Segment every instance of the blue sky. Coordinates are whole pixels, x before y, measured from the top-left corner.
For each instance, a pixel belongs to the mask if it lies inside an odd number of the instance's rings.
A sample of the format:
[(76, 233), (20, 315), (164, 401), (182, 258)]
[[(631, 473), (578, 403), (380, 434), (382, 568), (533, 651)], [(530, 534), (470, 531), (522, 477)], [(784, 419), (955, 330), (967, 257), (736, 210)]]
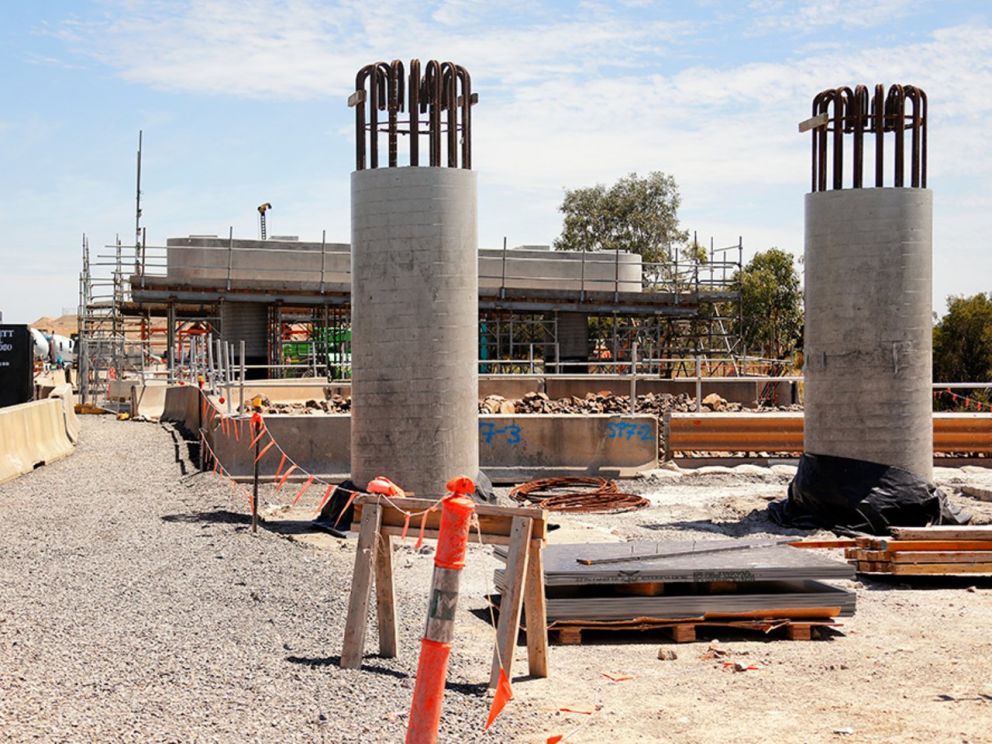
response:
[(807, 117), (812, 96), (823, 88), (856, 83), (913, 83), (927, 89), (930, 102), (930, 187), (935, 191), (935, 309), (943, 313), (945, 296), (992, 290), (992, 156), (988, 135), (992, 113), (992, 5), (984, 2), (797, 0), (542, 3), (459, 0), (436, 2), (276, 0), (33, 2), (2, 0), (0, 63), (5, 99), (0, 111), (0, 257), (0, 306), (6, 322), (27, 322), (76, 304), (81, 233), (88, 233), (93, 247), (133, 237), (136, 131), (144, 129), (143, 205), (149, 244), (194, 232), (256, 236), (258, 203), (272, 202), (270, 233), (345, 242), (349, 235), (348, 183), (353, 164), (353, 120), (345, 102), (358, 67), (372, 60), (446, 58), (468, 67), (481, 100), (473, 115), (474, 167), (478, 171), (480, 246), (550, 243), (559, 232), (562, 189), (611, 182), (629, 172), (665, 171), (682, 186), (682, 226), (727, 245), (743, 236), (747, 255), (774, 245), (802, 254), (802, 197), (808, 189), (808, 137), (797, 134), (796, 123)]

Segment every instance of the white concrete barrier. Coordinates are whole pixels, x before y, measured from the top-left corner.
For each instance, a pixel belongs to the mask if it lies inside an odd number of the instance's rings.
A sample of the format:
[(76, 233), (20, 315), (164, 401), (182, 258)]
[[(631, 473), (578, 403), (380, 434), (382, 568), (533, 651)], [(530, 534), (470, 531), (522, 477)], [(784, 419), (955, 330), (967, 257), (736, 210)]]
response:
[(167, 384), (163, 381), (149, 381), (142, 385), (134, 385), (130, 391), (130, 411), (132, 417), (141, 416), (153, 420), (160, 420), (164, 412)]
[(163, 411), (159, 418), (163, 421), (168, 421), (181, 424), (188, 432), (195, 433), (198, 427), (199, 417), (200, 394), (197, 388), (187, 385), (177, 385), (167, 387), (164, 397)]
[(66, 417), (63, 409), (64, 401), (53, 398), (0, 408), (0, 483), (7, 481), (29, 472), (39, 466), (61, 459), (74, 451), (67, 432)]
[(54, 387), (47, 397), (53, 399), (59, 400), (62, 408), (66, 432), (68, 437), (73, 444), (78, 443), (80, 434), (80, 424), (75, 412), (75, 397), (71, 385), (67, 384), (62, 384)]
[(508, 415), (479, 415), (480, 468), (492, 478), (502, 481), (517, 481), (555, 475), (601, 475), (609, 477), (628, 477), (641, 470), (657, 468), (658, 462), (658, 418), (648, 415), (587, 414), (508, 414)]

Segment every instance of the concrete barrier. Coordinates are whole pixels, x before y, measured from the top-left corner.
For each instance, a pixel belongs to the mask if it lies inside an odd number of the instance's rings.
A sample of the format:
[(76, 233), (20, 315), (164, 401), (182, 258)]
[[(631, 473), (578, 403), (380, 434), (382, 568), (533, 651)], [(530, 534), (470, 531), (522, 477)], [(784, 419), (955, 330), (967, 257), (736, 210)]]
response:
[(71, 385), (67, 384), (61, 384), (53, 388), (47, 397), (59, 401), (61, 405), (66, 432), (69, 439), (73, 444), (78, 443), (80, 434), (80, 424), (75, 412), (75, 397)]
[(53, 398), (0, 408), (0, 484), (29, 472), (39, 466), (61, 459), (73, 452), (73, 445), (68, 436), (62, 400)]
[(583, 415), (526, 414), (522, 415), (480, 415), (480, 466), (493, 480), (517, 482), (531, 478), (558, 475), (594, 474), (615, 477), (627, 477), (641, 470), (655, 468), (658, 463), (658, 418), (646, 415), (626, 416), (605, 414)]
[[(549, 475), (598, 474), (615, 477), (631, 475), (637, 471), (657, 467), (658, 439), (658, 420), (652, 416), (623, 416), (604, 414), (587, 416), (530, 414), (526, 415), (479, 415), (480, 466), (490, 477), (500, 481), (517, 481)], [(318, 415), (287, 415), (277, 414), (264, 417), (270, 433), (289, 456), (308, 472), (330, 478), (343, 478), (350, 472), (350, 416), (346, 414)], [(237, 438), (230, 429), (225, 434), (216, 418), (208, 431), (208, 440), (225, 468), (238, 478), (250, 477), (253, 471), (253, 452), (248, 449), (249, 439), (247, 422), (243, 423)], [(272, 476), (281, 458), (274, 448), (260, 462), (260, 474)]]
[(131, 388), (130, 395), (130, 412), (132, 416), (141, 416), (153, 420), (160, 420), (164, 412), (166, 392), (168, 387), (164, 381), (149, 381), (142, 385), (136, 385)]
[[(245, 384), (245, 397), (247, 401), (257, 395), (266, 397), (273, 401), (290, 401), (323, 400), (327, 397), (335, 394), (350, 398), (351, 392), (351, 385), (349, 381), (337, 381), (329, 382), (325, 380), (303, 379), (298, 381), (284, 380), (252, 381)], [(231, 385), (230, 390), (233, 401), (239, 401), (239, 385)]]
[[(265, 423), (271, 435), (293, 460), (309, 473), (336, 478), (346, 477), (350, 470), (350, 416), (346, 414), (322, 415), (293, 415), (274, 414), (265, 416)], [(216, 418), (210, 432), (211, 445), (224, 466), (236, 477), (252, 476), (253, 471), (254, 451), (247, 449), (251, 439), (247, 420), (242, 420), (239, 437), (223, 432)], [(260, 475), (273, 476), (281, 458), (274, 447), (260, 462)], [(268, 443), (268, 439), (263, 437), (262, 446)]]
[(109, 380), (107, 383), (107, 392), (106, 397), (108, 401), (119, 403), (129, 403), (131, 399), (131, 393), (133, 388), (145, 384), (140, 380), (125, 379), (123, 380)]
[(199, 417), (200, 394), (197, 388), (187, 385), (182, 386), (169, 386), (166, 390), (163, 405), (163, 411), (159, 420), (177, 423), (191, 433), (195, 433), (198, 427)]

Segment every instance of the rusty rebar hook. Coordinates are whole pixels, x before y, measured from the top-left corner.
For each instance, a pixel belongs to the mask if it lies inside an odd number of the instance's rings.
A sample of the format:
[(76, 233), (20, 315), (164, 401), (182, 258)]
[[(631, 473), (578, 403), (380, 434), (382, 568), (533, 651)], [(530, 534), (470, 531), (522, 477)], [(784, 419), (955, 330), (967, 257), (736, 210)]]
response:
[[(388, 167), (399, 166), (398, 135), (410, 134), (410, 166), (419, 166), (422, 125), (426, 124), (431, 167), (442, 167), (442, 151), (447, 150), (447, 167), (471, 168), (471, 107), (478, 101), (471, 89), (471, 77), (466, 69), (451, 62), (431, 60), (422, 68), (419, 60), (413, 59), (406, 75), (402, 61), (378, 62), (362, 67), (356, 76), (355, 92), (349, 97), (348, 104), (356, 108), (356, 169), (378, 168), (378, 138), (381, 132), (386, 133), (388, 150)], [(408, 130), (401, 130), (399, 114), (405, 110), (409, 113)], [(378, 111), (387, 111), (386, 127), (380, 131)], [(427, 114), (426, 122), (421, 120), (421, 114)]]
[[(828, 149), (832, 150), (830, 187), (835, 190), (844, 188), (844, 134), (852, 135), (853, 188), (863, 188), (864, 134), (869, 131), (874, 132), (875, 154), (875, 187), (884, 188), (885, 134), (893, 134), (893, 187), (905, 187), (905, 168), (906, 129), (910, 130), (910, 185), (914, 188), (926, 188), (927, 154), (927, 101), (925, 92), (916, 86), (896, 84), (886, 89), (879, 83), (870, 96), (868, 86), (843, 87), (821, 91), (812, 100), (812, 117), (800, 125), (800, 131), (812, 130), (811, 163), (811, 191), (827, 191)], [(907, 115), (907, 100), (912, 107)]]

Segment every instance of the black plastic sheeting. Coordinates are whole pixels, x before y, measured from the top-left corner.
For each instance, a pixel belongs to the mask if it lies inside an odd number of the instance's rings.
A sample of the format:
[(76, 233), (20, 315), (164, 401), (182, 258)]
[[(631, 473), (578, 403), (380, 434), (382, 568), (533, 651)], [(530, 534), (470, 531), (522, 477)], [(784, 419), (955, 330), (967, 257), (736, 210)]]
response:
[(314, 524), (333, 533), (337, 533), (341, 536), (350, 529), (355, 507), (348, 503), (354, 491), (364, 491), (350, 480), (346, 480), (334, 489), (331, 496), (326, 503), (315, 520)]
[(769, 516), (779, 525), (804, 529), (826, 528), (841, 534), (866, 533), (880, 535), (889, 534), (889, 527), (967, 524), (972, 515), (950, 505), (944, 493), (934, 485), (903, 469), (861, 460), (826, 455), (804, 454), (800, 460), (797, 473), (790, 485), (787, 498), (769, 505)]
[[(317, 526), (333, 533), (342, 533), (349, 530), (354, 518), (354, 506), (349, 502), (354, 491), (368, 493), (365, 489), (358, 487), (352, 480), (347, 480), (335, 488), (330, 497), (313, 523)], [(480, 470), (474, 480), (476, 487), (476, 491), (472, 496), (473, 500), (479, 503), (496, 503), (496, 498), (491, 480)]]

